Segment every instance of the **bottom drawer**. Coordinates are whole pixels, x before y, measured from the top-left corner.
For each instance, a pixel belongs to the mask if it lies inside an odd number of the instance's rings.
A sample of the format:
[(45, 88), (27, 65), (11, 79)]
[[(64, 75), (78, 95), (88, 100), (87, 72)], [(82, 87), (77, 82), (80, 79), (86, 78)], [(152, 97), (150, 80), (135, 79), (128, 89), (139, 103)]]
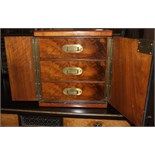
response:
[(116, 120), (100, 119), (91, 119), (75, 118), (63, 118), (63, 126), (66, 127), (128, 127), (131, 125), (125, 120)]
[(57, 102), (64, 101), (68, 102), (75, 101), (81, 101), (81, 100), (90, 102), (91, 101), (95, 101), (93, 102), (99, 101), (97, 102), (103, 103), (104, 99), (104, 83), (79, 83), (75, 82), (69, 83), (70, 82), (63, 83), (65, 82), (57, 83), (52, 82), (50, 83), (44, 83), (43, 81), (42, 86), (42, 100), (49, 101), (53, 101)]
[(0, 120), (1, 118), (0, 123), (1, 123), (0, 126), (4, 127), (8, 127), (6, 126), (10, 127), (13, 126), (11, 127), (19, 126), (19, 124), (18, 115), (14, 114), (1, 114), (1, 116)]

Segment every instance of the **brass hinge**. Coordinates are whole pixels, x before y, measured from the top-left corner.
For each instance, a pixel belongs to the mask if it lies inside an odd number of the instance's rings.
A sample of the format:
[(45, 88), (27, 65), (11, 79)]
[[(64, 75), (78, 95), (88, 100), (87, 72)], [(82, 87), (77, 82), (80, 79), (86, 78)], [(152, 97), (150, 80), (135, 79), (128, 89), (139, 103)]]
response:
[(139, 39), (138, 44), (138, 50), (137, 51), (141, 53), (148, 54), (152, 55), (154, 48), (154, 42), (150, 40), (143, 39)]
[(111, 86), (112, 74), (112, 63), (113, 51), (112, 46), (113, 48), (113, 42), (112, 38), (109, 37), (107, 40), (107, 57), (106, 64), (105, 79), (105, 87), (104, 94), (104, 98), (107, 103), (109, 103), (110, 97)]
[(39, 58), (40, 58), (39, 54), (38, 43), (38, 39), (36, 38), (32, 38), (32, 49), (33, 47), (32, 52), (34, 65), (35, 79), (35, 85), (36, 93), (36, 97), (39, 101), (41, 98), (41, 86), (40, 71), (40, 62)]

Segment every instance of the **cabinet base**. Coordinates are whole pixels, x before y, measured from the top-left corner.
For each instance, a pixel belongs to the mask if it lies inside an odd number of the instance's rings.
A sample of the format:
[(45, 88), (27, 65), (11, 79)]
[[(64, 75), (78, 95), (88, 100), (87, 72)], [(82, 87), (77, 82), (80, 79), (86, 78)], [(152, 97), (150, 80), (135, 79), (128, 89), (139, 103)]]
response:
[(107, 104), (106, 103), (102, 104), (104, 103), (98, 104), (99, 103), (95, 104), (94, 103), (92, 104), (86, 103), (82, 104), (74, 103), (70, 104), (72, 103), (64, 103), (66, 104), (62, 103), (52, 103), (40, 102), (39, 105), (41, 107), (68, 107), (83, 108), (107, 108)]

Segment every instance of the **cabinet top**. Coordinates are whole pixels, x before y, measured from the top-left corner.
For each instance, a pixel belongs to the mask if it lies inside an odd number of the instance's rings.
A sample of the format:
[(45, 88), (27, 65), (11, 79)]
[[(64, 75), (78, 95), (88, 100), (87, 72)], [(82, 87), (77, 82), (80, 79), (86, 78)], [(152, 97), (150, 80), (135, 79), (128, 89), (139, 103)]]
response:
[(49, 36), (57, 37), (61, 36), (62, 37), (81, 37), (79, 36), (84, 37), (108, 37), (112, 36), (112, 30), (94, 29), (96, 30), (42, 30), (34, 31), (34, 36), (43, 37), (51, 37)]

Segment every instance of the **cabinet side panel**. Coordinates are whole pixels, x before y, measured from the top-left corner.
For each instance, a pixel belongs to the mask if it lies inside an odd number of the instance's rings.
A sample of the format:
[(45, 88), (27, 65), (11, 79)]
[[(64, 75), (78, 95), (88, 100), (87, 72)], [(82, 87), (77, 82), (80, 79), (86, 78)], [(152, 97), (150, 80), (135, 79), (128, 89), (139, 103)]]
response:
[(12, 100), (17, 101), (32, 101), (36, 99), (35, 88), (34, 68), (32, 56), (32, 37), (5, 37), (5, 46), (7, 58), (8, 69), (9, 73), (9, 77), (11, 90)]
[(138, 40), (134, 39), (130, 39), (118, 37), (114, 38), (113, 49), (113, 66), (112, 71), (113, 69), (112, 85), (111, 98), (111, 102), (112, 106), (113, 106), (132, 123), (136, 125), (142, 125), (142, 121), (144, 113), (145, 104), (147, 91), (149, 76), (150, 72), (150, 68), (152, 56), (148, 54), (145, 54), (138, 52)]

